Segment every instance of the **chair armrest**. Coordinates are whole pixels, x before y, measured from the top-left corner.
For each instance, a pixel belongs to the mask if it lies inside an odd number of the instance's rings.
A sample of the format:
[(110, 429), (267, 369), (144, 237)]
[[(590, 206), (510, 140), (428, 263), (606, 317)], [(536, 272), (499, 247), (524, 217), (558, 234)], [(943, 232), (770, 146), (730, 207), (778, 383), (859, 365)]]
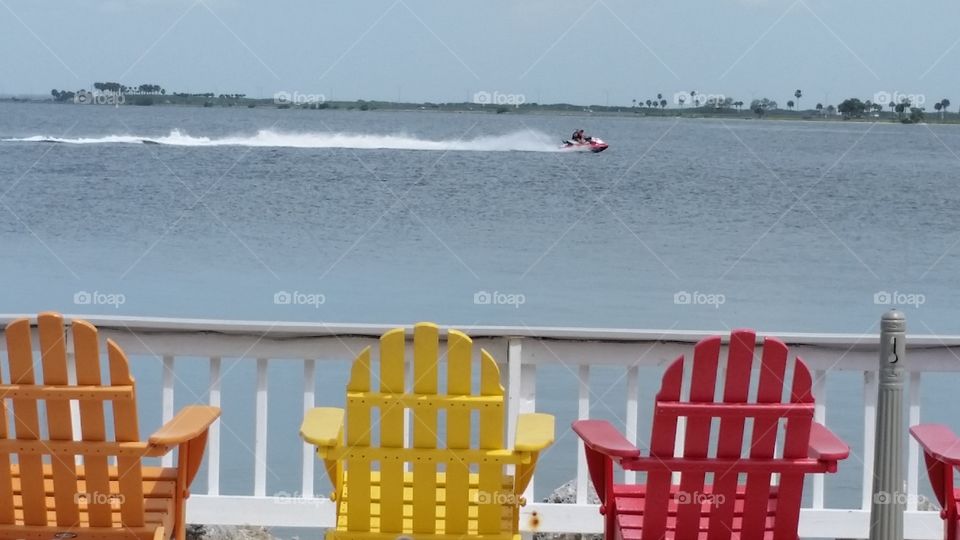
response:
[(190, 441), (204, 434), (210, 426), (220, 415), (221, 411), (218, 407), (195, 405), (186, 407), (179, 412), (176, 416), (151, 435), (148, 441), (150, 446), (169, 447)]
[(553, 443), (555, 438), (555, 423), (553, 415), (538, 413), (519, 414), (516, 430), (515, 450), (525, 452), (539, 452)]
[(321, 408), (312, 408), (307, 412), (301, 426), (300, 434), (305, 441), (319, 447), (337, 447), (340, 443), (344, 420), (344, 410), (339, 408)]
[(602, 420), (582, 420), (573, 422), (572, 428), (584, 442), (588, 448), (616, 459), (631, 458), (639, 458), (641, 454), (639, 450), (622, 436), (609, 422)]
[(960, 465), (960, 441), (947, 426), (938, 424), (927, 424), (910, 427), (910, 433), (918, 442), (926, 454), (941, 462), (952, 465)]
[(849, 456), (849, 447), (838, 437), (825, 426), (817, 422), (813, 422), (811, 426), (809, 445), (809, 457), (824, 461), (837, 461), (845, 459)]

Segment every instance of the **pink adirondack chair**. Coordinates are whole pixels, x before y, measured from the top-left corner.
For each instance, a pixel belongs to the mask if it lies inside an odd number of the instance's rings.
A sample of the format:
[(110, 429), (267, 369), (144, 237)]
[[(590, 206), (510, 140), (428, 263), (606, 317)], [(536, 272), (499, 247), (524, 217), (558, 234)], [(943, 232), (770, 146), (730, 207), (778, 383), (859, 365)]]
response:
[[(789, 396), (783, 397), (789, 348), (774, 338), (765, 338), (759, 363), (754, 361), (756, 334), (750, 330), (736, 330), (731, 333), (726, 372), (719, 401), (714, 398), (721, 350), (720, 336), (703, 339), (695, 346), (688, 402), (680, 400), (685, 359), (682, 355), (667, 368), (655, 404), (649, 455), (645, 456), (606, 421), (586, 420), (574, 422), (573, 427), (585, 444), (588, 470), (599, 497), (605, 521), (605, 538), (613, 540), (697, 540), (755, 539), (796, 540), (804, 477), (808, 473), (836, 472), (837, 462), (847, 457), (850, 449), (824, 426), (813, 420), (814, 406), (809, 369), (797, 357)], [(624, 470), (646, 472), (646, 484), (630, 485), (613, 483), (613, 462)], [(682, 452), (675, 453), (680, 418), (684, 418)], [(753, 370), (758, 372), (756, 399), (750, 399)], [(777, 451), (778, 433), (783, 432), (782, 447)], [(744, 433), (748, 418), (752, 420), (751, 433)], [(672, 481), (673, 473), (680, 473), (679, 485)], [(716, 440), (715, 451), (711, 451), (711, 438)], [(770, 482), (776, 473), (780, 482)]]
[(923, 450), (929, 478), (935, 496), (941, 507), (941, 517), (944, 521), (944, 539), (949, 540), (960, 540), (960, 491), (954, 487), (954, 469), (960, 466), (960, 440), (947, 426), (935, 424), (913, 426), (909, 431), (918, 442)]

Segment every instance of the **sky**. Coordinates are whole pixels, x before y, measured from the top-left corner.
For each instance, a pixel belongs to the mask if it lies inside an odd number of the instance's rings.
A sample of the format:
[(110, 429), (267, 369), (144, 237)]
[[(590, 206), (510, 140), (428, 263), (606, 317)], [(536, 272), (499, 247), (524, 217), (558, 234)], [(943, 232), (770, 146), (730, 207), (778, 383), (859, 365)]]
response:
[(726, 96), (745, 101), (768, 96), (783, 105), (801, 88), (803, 108), (838, 103), (847, 97), (918, 95), (930, 107), (945, 96), (960, 105), (957, 67), (960, 62), (960, 1), (928, 0), (917, 4), (888, 0), (526, 0), (371, 0), (344, 2), (305, 0), (0, 0), (0, 94), (49, 94), (51, 89), (87, 89), (96, 81), (114, 81), (131, 86), (155, 82), (170, 91), (236, 93), (268, 98), (280, 92), (317, 96), (330, 100), (470, 101), (476, 98), (520, 102), (628, 105), (662, 94), (673, 105), (677, 93)]

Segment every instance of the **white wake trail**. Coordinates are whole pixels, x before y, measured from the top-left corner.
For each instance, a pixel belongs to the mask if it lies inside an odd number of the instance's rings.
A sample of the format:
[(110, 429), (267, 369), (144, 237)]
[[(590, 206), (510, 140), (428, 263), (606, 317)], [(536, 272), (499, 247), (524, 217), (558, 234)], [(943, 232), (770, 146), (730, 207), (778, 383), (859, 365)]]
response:
[(380, 149), (446, 151), (501, 152), (505, 151), (550, 152), (559, 151), (559, 145), (548, 135), (539, 131), (527, 130), (501, 135), (482, 136), (471, 139), (456, 139), (434, 140), (402, 134), (387, 135), (328, 132), (307, 132), (303, 133), (260, 130), (254, 135), (237, 135), (218, 137), (191, 136), (175, 129), (168, 136), (152, 137), (128, 135), (109, 135), (101, 137), (67, 138), (40, 136), (4, 139), (3, 142), (29, 142), (75, 144), (153, 144), (175, 146), (198, 147), (232, 146), (253, 147)]

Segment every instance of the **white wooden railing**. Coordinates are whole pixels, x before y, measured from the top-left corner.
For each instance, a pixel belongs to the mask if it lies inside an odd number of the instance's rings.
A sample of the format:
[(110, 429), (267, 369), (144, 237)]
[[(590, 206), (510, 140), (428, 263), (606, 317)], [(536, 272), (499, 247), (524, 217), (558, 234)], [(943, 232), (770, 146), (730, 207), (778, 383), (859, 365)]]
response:
[[(206, 393), (211, 405), (222, 405), (222, 396), (232, 390), (221, 385), (224, 360), (248, 361), (255, 366), (255, 397), (255, 414), (247, 420), (252, 424), (254, 461), (252, 491), (243, 495), (221, 494), (221, 465), (225, 451), (220, 423), (211, 430), (206, 465), (206, 492), (195, 493), (188, 502), (188, 521), (195, 523), (284, 527), (330, 527), (333, 523), (333, 503), (315, 493), (315, 456), (295, 432), (268, 439), (268, 407), (301, 401), (303, 411), (321, 402), (315, 383), (318, 363), (350, 361), (366, 344), (376, 346), (378, 335), (398, 325), (239, 321), (77, 315), (99, 326), (102, 336), (113, 338), (135, 359), (148, 356), (162, 360), (161, 384), (139, 381), (139, 402), (150, 400), (144, 388), (157, 388), (163, 422), (173, 417), (178, 363), (204, 361), (210, 366)], [(591, 369), (622, 368), (625, 384), (623, 425), (627, 438), (636, 443), (640, 404), (651, 401), (653, 396), (640, 393), (641, 370), (656, 370), (680, 355), (691, 351), (691, 344), (707, 335), (728, 333), (616, 329), (458, 326), (501, 362), (507, 388), (510, 439), (518, 412), (555, 412), (537, 404), (537, 370), (561, 365), (577, 383), (577, 418), (588, 418), (595, 392), (590, 383)], [(825, 388), (832, 377), (845, 372), (861, 375), (863, 417), (862, 440), (846, 440), (854, 450), (851, 458), (841, 463), (841, 469), (862, 469), (861, 500), (850, 508), (832, 508), (825, 505), (825, 478), (814, 477), (807, 507), (802, 510), (799, 534), (803, 537), (866, 538), (869, 532), (878, 359), (876, 335), (770, 332), (789, 344), (815, 373), (816, 418), (836, 430)], [(576, 460), (577, 502), (565, 505), (538, 503), (528, 492), (528, 504), (522, 509), (521, 524), (525, 531), (598, 533), (602, 524), (596, 505), (587, 504), (588, 477), (581, 445), (575, 455), (544, 455), (544, 459)], [(960, 336), (909, 335), (907, 353), (909, 424), (920, 422), (920, 382), (922, 373), (960, 373)], [(918, 494), (927, 484), (916, 443), (909, 442), (905, 539), (941, 539), (943, 529), (937, 512), (917, 510)], [(301, 446), (302, 463), (284, 463), (285, 467), (299, 467), (301, 481), (296, 497), (279, 497), (267, 491), (268, 450), (285, 445)], [(268, 367), (275, 362), (296, 362), (302, 365), (303, 386), (275, 395), (268, 393)], [(334, 380), (322, 391), (342, 394), (345, 380)], [(568, 425), (557, 425), (558, 436), (569, 436)], [(18, 316), (0, 314), (0, 326)], [(945, 405), (954, 402), (954, 395), (943, 395)]]

